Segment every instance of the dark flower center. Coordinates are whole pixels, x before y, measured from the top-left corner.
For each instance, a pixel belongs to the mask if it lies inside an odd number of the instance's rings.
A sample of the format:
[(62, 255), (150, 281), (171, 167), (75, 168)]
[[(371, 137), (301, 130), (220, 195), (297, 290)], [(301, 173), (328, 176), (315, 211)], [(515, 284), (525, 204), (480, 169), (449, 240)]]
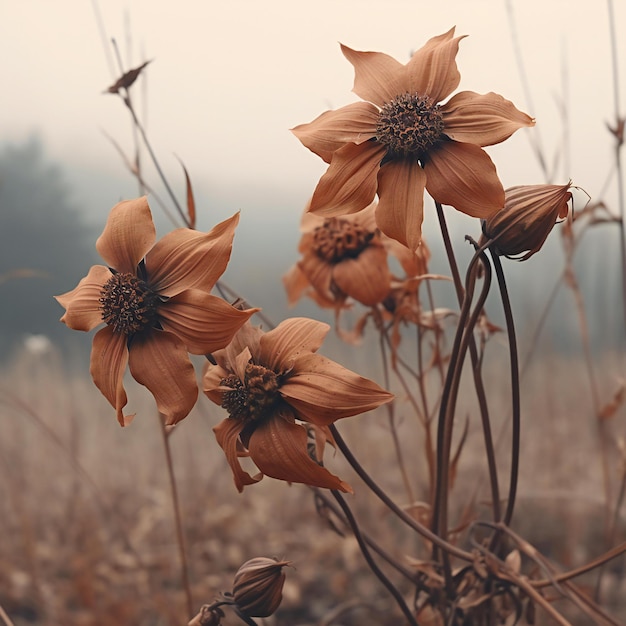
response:
[(266, 415), (279, 398), (278, 390), (279, 382), (277, 374), (261, 365), (247, 363), (245, 371), (245, 381), (243, 382), (235, 375), (231, 375), (221, 380), (220, 385), (233, 390), (223, 392), (221, 406), (226, 409), (230, 417), (250, 421), (258, 420)]
[(444, 127), (443, 117), (439, 105), (435, 104), (428, 96), (406, 93), (398, 96), (383, 106), (380, 112), (377, 127), (376, 140), (388, 147), (389, 156), (402, 158), (411, 157), (418, 159), (422, 156), (442, 138)]
[(102, 318), (116, 332), (130, 336), (155, 325), (157, 318), (157, 307), (160, 300), (157, 294), (150, 290), (146, 283), (133, 274), (129, 273), (115, 273), (103, 286), (99, 300), (101, 306)]
[(313, 248), (316, 254), (322, 259), (331, 263), (337, 263), (346, 258), (356, 258), (368, 245), (374, 236), (374, 233), (359, 225), (344, 219), (333, 217), (325, 220), (323, 224), (315, 229), (314, 233)]

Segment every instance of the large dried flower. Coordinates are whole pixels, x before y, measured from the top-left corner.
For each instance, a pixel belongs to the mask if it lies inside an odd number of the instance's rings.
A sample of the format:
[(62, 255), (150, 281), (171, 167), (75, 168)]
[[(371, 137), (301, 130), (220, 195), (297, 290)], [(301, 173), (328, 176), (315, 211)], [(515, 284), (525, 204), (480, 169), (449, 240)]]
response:
[(249, 617), (268, 617), (276, 611), (282, 600), (282, 591), (285, 580), (284, 566), (291, 565), (289, 561), (275, 559), (263, 557), (258, 557), (249, 560), (240, 567), (234, 578), (232, 594), (238, 609), (245, 615)]
[(343, 307), (348, 296), (367, 306), (372, 306), (382, 301), (388, 294), (391, 284), (391, 275), (387, 262), (387, 252), (375, 222), (373, 205), (364, 211), (351, 215), (325, 218), (309, 213), (304, 214), (302, 222), (303, 234), (298, 247), (302, 257), (283, 278), (290, 304), (294, 304), (305, 291), (312, 296), (320, 306), (332, 308)]
[[(349, 486), (310, 457), (307, 452), (307, 430), (300, 422), (309, 422), (328, 440), (333, 441), (328, 426), (339, 419), (368, 411), (392, 399), (392, 394), (367, 379), (316, 353), (329, 329), (328, 324), (305, 318), (289, 318), (267, 333), (246, 323), (226, 348), (213, 354), (216, 365), (208, 364), (203, 380), (203, 389), (210, 399), (227, 410), (229, 416), (213, 429), (231, 467), (238, 490), (261, 479), (263, 474), (280, 480), (351, 492)], [(248, 455), (262, 473), (252, 476), (242, 468), (239, 459)]]
[(552, 185), (546, 184), (518, 186), (507, 189), (505, 195), (504, 209), (494, 215), (483, 223), (483, 234), (489, 239), (495, 239), (494, 245), (498, 252), (506, 257), (526, 260), (540, 250), (557, 220), (567, 217), (569, 209), (569, 203), (572, 197), (571, 181), (564, 185)]
[(105, 322), (105, 327), (96, 333), (93, 340), (90, 369), (95, 384), (115, 409), (121, 426), (128, 424), (134, 415), (122, 414), (128, 399), (122, 382), (127, 364), (134, 379), (149, 389), (168, 425), (174, 424), (187, 416), (197, 399), (198, 390), (195, 373), (187, 353), (206, 354), (224, 347), (255, 310), (240, 311), (209, 292), (226, 268), (230, 255), (238, 214), (217, 225), (207, 234), (181, 227), (166, 235), (155, 244), (156, 233), (147, 199), (143, 198), (120, 202), (112, 209), (103, 232), (95, 246), (108, 266), (94, 265), (75, 289), (55, 298), (67, 310), (61, 319), (71, 329), (89, 331)]
[(359, 211), (370, 204), (378, 192), (377, 223), (383, 232), (412, 249), (419, 247), (423, 214), (423, 193), (425, 188), (435, 200), (472, 216), (486, 218), (503, 207), (504, 193), (493, 163), (481, 147), (501, 143), (519, 128), (534, 125), (534, 120), (496, 93), (479, 94), (464, 90), (440, 105), (458, 86), (460, 78), (455, 59), (461, 37), (455, 37), (453, 27), (447, 33), (431, 38), (405, 65), (380, 52), (361, 52), (342, 45), (342, 52), (355, 68), (354, 92), (364, 100), (321, 115), (312, 122), (291, 129), (303, 144), (331, 165), (319, 182), (312, 198), (310, 210), (327, 217)]

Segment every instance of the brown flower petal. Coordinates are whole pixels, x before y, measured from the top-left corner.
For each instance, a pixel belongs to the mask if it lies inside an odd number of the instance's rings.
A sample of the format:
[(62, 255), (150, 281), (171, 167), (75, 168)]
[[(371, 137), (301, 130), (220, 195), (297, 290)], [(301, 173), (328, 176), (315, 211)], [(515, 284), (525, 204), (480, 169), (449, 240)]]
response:
[(304, 427), (286, 419), (280, 415), (275, 415), (255, 429), (251, 436), (249, 444), (249, 450), (251, 458), (263, 474), (278, 479), (290, 482), (301, 483), (322, 488), (335, 489), (353, 494), (352, 488), (346, 483), (310, 458), (307, 452), (307, 434)]
[(175, 230), (167, 234), (155, 244), (146, 257), (146, 268), (152, 287), (164, 296), (173, 296), (186, 289), (196, 288), (209, 292), (226, 269), (231, 254), (234, 232), (239, 220), (239, 212), (230, 218), (218, 224), (208, 234), (184, 228)]
[(372, 306), (381, 302), (388, 295), (391, 285), (391, 275), (387, 262), (387, 254), (383, 246), (370, 246), (359, 254), (357, 259), (346, 259), (334, 267), (333, 274), (333, 279), (340, 290), (357, 301), (367, 306)]
[(303, 295), (309, 285), (309, 280), (301, 268), (299, 264), (295, 264), (282, 277), (282, 281), (286, 291), (289, 306), (292, 307), (298, 302)]
[(94, 334), (90, 363), (90, 370), (94, 383), (109, 402), (116, 410), (118, 422), (123, 426), (127, 425), (135, 415), (125, 416), (122, 411), (123, 407), (127, 405), (127, 396), (123, 386), (123, 378), (128, 360), (127, 338), (123, 334), (115, 333), (109, 325)]
[(172, 333), (160, 331), (152, 331), (147, 337), (135, 336), (130, 347), (129, 367), (133, 378), (149, 390), (155, 398), (159, 412), (165, 416), (167, 425), (174, 425), (188, 415), (197, 400), (198, 390), (194, 369), (188, 357), (184, 344)]
[(103, 286), (112, 275), (109, 269), (104, 266), (97, 265), (91, 267), (87, 275), (79, 283), (76, 288), (55, 298), (66, 310), (61, 319), (68, 327), (75, 330), (90, 331), (103, 322), (99, 299), (102, 291)]
[(222, 348), (228, 344), (239, 329), (258, 309), (239, 310), (232, 306), (220, 298), (207, 293), (198, 289), (189, 289), (169, 299), (159, 306), (159, 317), (164, 330), (169, 330), (182, 339), (188, 351), (193, 354), (208, 354)]
[(230, 375), (230, 371), (219, 365), (214, 365), (210, 363), (206, 363), (205, 370), (202, 379), (202, 388), (205, 394), (217, 405), (221, 405), (223, 396), (222, 393), (221, 381)]
[(453, 140), (483, 146), (493, 145), (504, 141), (520, 128), (532, 126), (536, 123), (531, 117), (517, 109), (512, 102), (495, 93), (479, 94), (469, 91), (464, 91), (452, 97), (442, 108), (445, 125), (445, 134)]
[(333, 265), (323, 260), (315, 253), (309, 253), (304, 256), (298, 264), (298, 266), (305, 278), (314, 290), (330, 301), (334, 301), (335, 297), (331, 290), (333, 274)]
[(496, 172), (495, 166), (486, 152), (479, 147), (472, 144), (449, 141), (441, 144), (431, 154), (424, 166), (427, 179), (426, 188), (432, 197), (438, 202), (451, 206), (460, 211), (474, 217), (486, 218), (504, 206), (504, 190)]
[(330, 163), (333, 153), (347, 143), (360, 144), (375, 136), (379, 111), (369, 102), (356, 102), (332, 111), (327, 111), (323, 113), (310, 123), (299, 125), (290, 130), (308, 148), (328, 163)]
[(156, 232), (146, 196), (136, 199), (123, 201), (115, 205), (112, 209), (103, 232), (96, 242), (96, 249), (109, 266), (120, 272), (135, 274), (137, 266), (155, 242)]

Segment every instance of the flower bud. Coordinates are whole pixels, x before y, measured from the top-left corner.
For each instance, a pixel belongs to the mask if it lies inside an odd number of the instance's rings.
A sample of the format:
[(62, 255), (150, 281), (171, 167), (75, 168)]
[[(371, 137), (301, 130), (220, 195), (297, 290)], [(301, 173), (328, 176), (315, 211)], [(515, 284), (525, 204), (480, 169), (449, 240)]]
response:
[(291, 563), (287, 561), (280, 561), (272, 558), (258, 557), (250, 560), (243, 564), (235, 575), (233, 589), (233, 596), (237, 606), (241, 612), (250, 617), (268, 617), (274, 613), (282, 601), (282, 591), (286, 575), (282, 571), (283, 567)]
[(557, 220), (567, 217), (569, 208), (568, 203), (572, 199), (571, 181), (565, 185), (550, 185), (546, 184), (511, 187), (505, 191), (505, 207), (483, 222), (483, 231), (486, 238), (496, 239), (494, 246), (499, 253), (509, 258), (527, 259), (540, 250)]

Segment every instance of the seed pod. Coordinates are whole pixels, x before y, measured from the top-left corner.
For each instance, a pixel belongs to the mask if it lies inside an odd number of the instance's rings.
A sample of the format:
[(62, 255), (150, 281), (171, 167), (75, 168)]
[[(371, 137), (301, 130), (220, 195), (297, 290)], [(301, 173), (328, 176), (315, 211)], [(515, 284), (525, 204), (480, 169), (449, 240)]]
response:
[(282, 601), (282, 591), (286, 575), (282, 571), (283, 567), (291, 563), (287, 561), (281, 561), (272, 558), (258, 557), (250, 560), (243, 564), (235, 575), (233, 587), (233, 596), (237, 606), (241, 612), (250, 617), (268, 617), (274, 613)]

